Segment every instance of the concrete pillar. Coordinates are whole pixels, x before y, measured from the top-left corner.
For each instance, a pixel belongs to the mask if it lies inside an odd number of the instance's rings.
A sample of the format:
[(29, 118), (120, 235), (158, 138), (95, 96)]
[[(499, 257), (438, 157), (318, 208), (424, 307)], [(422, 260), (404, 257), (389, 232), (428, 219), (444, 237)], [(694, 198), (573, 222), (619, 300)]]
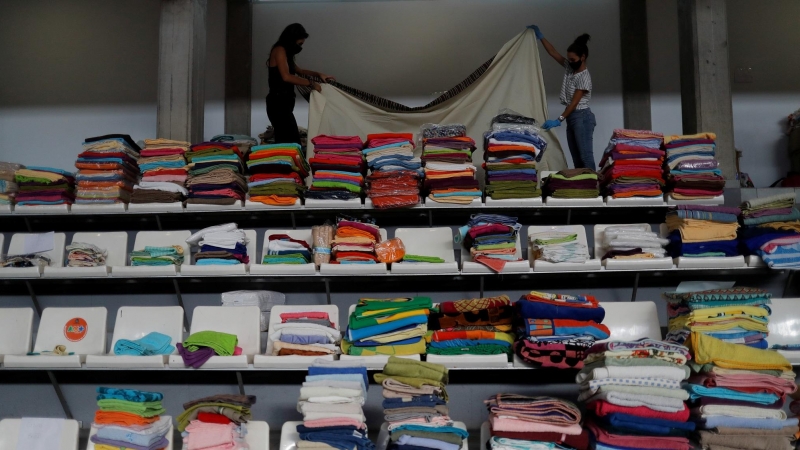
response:
[(714, 132), (717, 136), (717, 157), (725, 179), (734, 179), (736, 174), (736, 155), (734, 144), (727, 29), (726, 0), (678, 0), (679, 43), (682, 111), (683, 119), (683, 133), (688, 134), (700, 132)]
[(624, 126), (629, 129), (646, 130), (652, 129), (651, 116), (648, 37), (646, 0), (620, 0), (620, 17), (623, 107)]
[(226, 133), (250, 135), (251, 117), (252, 44), (252, 4), (247, 0), (228, 0), (227, 5), (226, 28), (225, 86), (225, 121), (224, 128)]
[(159, 51), (157, 137), (188, 141), (194, 143), (203, 141), (204, 131), (206, 35), (207, 0), (161, 0)]

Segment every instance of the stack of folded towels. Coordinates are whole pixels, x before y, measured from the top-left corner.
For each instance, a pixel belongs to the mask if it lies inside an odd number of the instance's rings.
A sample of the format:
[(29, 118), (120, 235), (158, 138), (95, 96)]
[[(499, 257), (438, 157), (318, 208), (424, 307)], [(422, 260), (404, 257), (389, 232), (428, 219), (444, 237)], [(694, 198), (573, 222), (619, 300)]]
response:
[(565, 449), (588, 450), (590, 446), (589, 431), (581, 427), (581, 412), (577, 406), (571, 402), (558, 398), (541, 396), (531, 397), (515, 394), (497, 394), (484, 401), (489, 411), (490, 438), (487, 444), (487, 450), (540, 449)]
[(164, 247), (146, 246), (141, 250), (135, 250), (130, 253), (130, 260), (131, 266), (166, 266), (171, 265), (180, 266), (184, 261), (184, 250), (182, 246), (178, 245)]
[(238, 341), (238, 336), (226, 333), (207, 330), (194, 333), (190, 335), (181, 343), (177, 343), (177, 349), (183, 360), (184, 364), (195, 368), (199, 368), (213, 356), (233, 356), (242, 354), (242, 349), (237, 347)]
[(448, 369), (441, 365), (394, 357), (390, 357), (382, 372), (374, 375), (375, 382), (381, 383), (383, 390), (383, 404), (385, 419), (388, 424), (389, 440), (388, 450), (419, 450), (424, 449), (447, 450), (461, 450), (463, 440), (468, 438), (468, 431), (456, 427), (449, 415), (447, 404), (448, 396), (445, 387), (448, 382)]
[[(472, 163), (472, 153), (475, 149), (475, 143), (473, 139), (466, 136), (466, 129), (463, 125), (449, 128), (443, 126), (438, 128), (439, 133), (429, 128), (424, 130), (422, 144), (423, 148), (422, 161), (425, 165), (425, 178), (424, 185), (427, 192), (427, 198), (435, 202), (462, 204), (470, 204), (475, 198), (479, 199), (482, 195), (479, 184), (475, 176), (476, 167)], [(442, 137), (440, 131), (451, 131)]]
[(133, 187), (137, 182), (139, 170), (137, 164), (141, 148), (127, 135), (108, 135), (84, 139), (83, 152), (79, 154), (75, 165), (78, 170), (76, 177), (77, 185), (76, 204), (102, 204), (129, 203)]
[(716, 135), (712, 133), (700, 133), (693, 135), (676, 135), (664, 137), (664, 144), (666, 151), (665, 171), (668, 178), (667, 182), (669, 195), (676, 200), (686, 200), (709, 199), (723, 195), (725, 181), (715, 156), (715, 143)]
[(629, 198), (633, 197), (656, 198), (663, 197), (663, 188), (665, 183), (663, 175), (663, 166), (665, 151), (661, 148), (663, 144), (663, 134), (651, 131), (646, 131), (622, 129), (615, 129), (600, 162), (600, 175), (602, 188), (605, 196), (615, 198)]
[(9, 205), (14, 204), (14, 200), (15, 196), (18, 191), (18, 186), (15, 179), (15, 174), (17, 170), (25, 168), (24, 166), (19, 164), (0, 161), (0, 205)]
[(291, 143), (253, 146), (248, 156), (247, 167), (250, 174), (249, 181), (250, 201), (275, 206), (294, 206), (305, 190), (305, 178), (311, 173), (304, 150), (299, 144)]
[(216, 135), (211, 138), (210, 142), (217, 142), (233, 144), (237, 146), (242, 154), (245, 155), (250, 152), (251, 147), (258, 145), (258, 140), (252, 136), (237, 134), (222, 134), (220, 135)]
[(247, 189), (241, 152), (236, 145), (232, 144), (216, 142), (206, 142), (192, 145), (186, 155), (189, 166), (189, 176), (186, 183), (189, 192), (187, 203), (192, 204), (233, 205), (244, 200)]
[(269, 329), (269, 338), (272, 342), (272, 355), (277, 356), (297, 355), (304, 356), (320, 356), (335, 355), (339, 353), (338, 346), (341, 339), (341, 334), (331, 320), (328, 313), (323, 311), (298, 311), (280, 313), (280, 321), (272, 324)]
[(139, 339), (134, 340), (122, 339), (118, 339), (114, 345), (114, 355), (137, 356), (166, 355), (170, 354), (176, 349), (171, 344), (172, 340), (170, 336), (156, 332), (151, 332)]
[(367, 193), (375, 208), (391, 208), (411, 206), (420, 203), (420, 180), (423, 176), (420, 158), (414, 156), (415, 145), (413, 139), (413, 135), (409, 133), (384, 133), (367, 135), (366, 147), (362, 152), (371, 171), (367, 179), (368, 188)]
[(517, 239), (521, 226), (514, 217), (492, 214), (476, 214), (471, 216), (468, 224), (458, 229), (459, 233), (454, 237), (455, 242), (461, 244), (470, 251), (473, 261), (480, 263), (497, 272), (501, 272), (507, 262), (522, 261), (521, 257), (517, 257)]
[(514, 338), (513, 329), (514, 309), (508, 296), (503, 295), (496, 297), (482, 298), (443, 302), (438, 305), (431, 311), (428, 321), (428, 329), (433, 332), (427, 337), (428, 343), (427, 353), (438, 355), (480, 355), (511, 354)]
[(334, 136), (320, 135), (312, 139), (314, 146), (314, 156), (309, 159), (311, 170), (313, 174), (312, 186), (306, 193), (306, 198), (347, 200), (360, 198), (364, 184), (364, 175), (366, 171), (366, 165), (362, 152), (364, 144), (359, 136)]
[(532, 233), (528, 236), (531, 250), (530, 260), (539, 260), (554, 263), (584, 263), (590, 259), (588, 248), (586, 245), (578, 241), (578, 234), (573, 232), (551, 231), (543, 231), (545, 232)]
[(182, 202), (189, 193), (185, 187), (188, 169), (186, 164), (185, 155), (191, 145), (187, 142), (164, 139), (145, 139), (145, 148), (141, 150), (138, 165), (141, 176), (141, 181), (134, 188), (130, 203), (140, 204), (153, 203), (175, 203)]
[(795, 193), (791, 192), (763, 198), (752, 199), (743, 203), (741, 207), (744, 227), (740, 229), (739, 237), (742, 253), (746, 255), (756, 255), (762, 258), (771, 268), (800, 268), (800, 212), (795, 207)]
[(761, 289), (742, 287), (732, 288), (690, 292), (665, 292), (664, 296), (667, 301), (668, 331), (667, 340), (682, 344), (686, 342), (692, 332), (702, 333), (729, 343), (743, 344), (751, 347), (767, 349), (768, 322), (770, 313), (771, 294)]
[(699, 441), (703, 448), (738, 449), (794, 449), (794, 441), (799, 430), (797, 417), (788, 418), (783, 408), (788, 395), (794, 396), (797, 388), (791, 364), (778, 352), (751, 348), (736, 344), (727, 343), (700, 333), (692, 333), (688, 346), (693, 356), (692, 368), (694, 373), (689, 380), (688, 390), (693, 404), (691, 412), (698, 429)]
[(741, 213), (740, 209), (736, 207), (689, 205), (680, 205), (669, 210), (666, 216), (666, 223), (669, 233), (668, 238), (670, 242), (667, 248), (673, 258), (681, 256), (688, 257), (732, 257), (740, 254), (739, 243), (737, 237), (739, 226), (738, 218)]
[(598, 175), (595, 171), (585, 168), (578, 168), (576, 169), (565, 169), (550, 175), (544, 180), (542, 188), (543, 192), (546, 197), (573, 199), (590, 199), (598, 197), (600, 193), (598, 185)]
[(67, 267), (89, 267), (106, 266), (107, 251), (92, 244), (79, 242), (73, 242), (66, 246), (67, 256)]
[(307, 376), (301, 387), (297, 409), (303, 416), (303, 422), (295, 428), (299, 436), (296, 446), (298, 450), (371, 450), (376, 447), (369, 439), (363, 408), (366, 399), (369, 382), (366, 368), (360, 362), (328, 361), (318, 359), (309, 367)]
[(425, 339), (427, 332), (428, 315), (432, 306), (431, 298), (426, 297), (384, 299), (366, 298), (360, 299), (353, 313), (349, 318), (348, 327), (345, 337), (341, 342), (342, 354), (360, 356), (391, 355), (398, 356), (424, 354), (426, 350)]
[(634, 224), (630, 225), (615, 225), (604, 228), (602, 239), (602, 260), (609, 259), (644, 259), (663, 258), (667, 256), (665, 246), (669, 243), (668, 239), (660, 238), (657, 233), (653, 232), (648, 224)]
[(243, 230), (239, 229), (236, 222), (222, 225), (209, 227), (199, 231), (186, 239), (186, 243), (200, 250), (194, 254), (195, 265), (227, 265), (250, 264), (246, 246), (249, 241)]
[(18, 186), (18, 191), (15, 197), (16, 205), (21, 206), (52, 205), (69, 205), (74, 203), (75, 197), (74, 191), (75, 179), (72, 173), (59, 169), (46, 167), (28, 166), (29, 167), (15, 171), (15, 181)]
[(307, 264), (312, 262), (312, 250), (309, 244), (304, 240), (293, 239), (289, 235), (283, 234), (274, 234), (267, 237), (268, 241), (267, 250), (262, 259), (262, 264)]
[(609, 329), (601, 323), (605, 316), (605, 311), (594, 297), (589, 295), (576, 296), (561, 294), (555, 294), (532, 291), (518, 300), (515, 305), (523, 324), (518, 331), (518, 340), (515, 344), (515, 352), (521, 359), (538, 367), (575, 368), (579, 369), (584, 366), (583, 361), (588, 350), (599, 340), (607, 339), (610, 334)]
[(491, 130), (484, 134), (484, 162), (482, 166), (486, 173), (485, 184), (486, 194), (494, 200), (536, 198), (542, 195), (538, 182), (537, 164), (541, 159), (548, 143), (540, 135), (534, 119), (517, 115), (502, 114), (493, 118)]
[(154, 450), (165, 449), (169, 444), (168, 435), (172, 425), (170, 416), (161, 416), (167, 411), (162, 407), (163, 394), (156, 392), (150, 392), (127, 389), (121, 389), (98, 387), (96, 391), (98, 408), (92, 426), (98, 431), (89, 438), (97, 450), (117, 450), (121, 449)]
[(193, 400), (183, 404), (184, 412), (176, 418), (178, 424), (177, 429), (182, 432), (184, 449), (237, 450), (249, 448), (245, 438), (247, 433), (246, 424), (251, 418), (251, 406), (256, 403), (256, 396), (246, 395), (220, 394)]
[(584, 403), (590, 414), (583, 426), (589, 430), (598, 449), (618, 449), (622, 450), (661, 449), (690, 450), (691, 446), (687, 435), (695, 429), (695, 424), (689, 421), (690, 410), (685, 402), (689, 397), (689, 393), (681, 387), (681, 382), (689, 377), (689, 369), (686, 365), (690, 357), (688, 349), (680, 345), (645, 338), (637, 341), (614, 341), (597, 344), (590, 349), (583, 368), (575, 378), (580, 387), (578, 401)]
[(337, 221), (336, 231), (332, 243), (331, 253), (332, 257), (330, 263), (335, 264), (374, 264), (378, 262), (375, 250), (375, 245), (381, 242), (381, 237), (378, 226), (373, 222), (362, 221), (352, 218), (339, 217)]

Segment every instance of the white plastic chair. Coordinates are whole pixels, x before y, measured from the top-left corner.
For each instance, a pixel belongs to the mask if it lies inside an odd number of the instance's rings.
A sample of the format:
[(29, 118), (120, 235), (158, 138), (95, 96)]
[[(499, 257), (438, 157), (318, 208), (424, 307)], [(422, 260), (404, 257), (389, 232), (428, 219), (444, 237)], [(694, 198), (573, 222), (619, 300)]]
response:
[(267, 254), (269, 241), (269, 236), (279, 234), (285, 234), (289, 236), (293, 239), (304, 240), (313, 248), (312, 241), (312, 234), (311, 229), (288, 230), (286, 229), (267, 229), (263, 236), (263, 244), (257, 260), (254, 255), (251, 261), (250, 270), (250, 275), (312, 275), (316, 273), (316, 267), (313, 262), (305, 264), (260, 264), (263, 260), (263, 256)]
[[(375, 264), (322, 264), (320, 268), (320, 273), (324, 275), (381, 275), (387, 273), (387, 263), (377, 263)], [(382, 241), (387, 240), (387, 231), (380, 227), (379, 232)]]
[[(107, 309), (103, 307), (68, 308), (45, 308), (42, 313), (33, 352), (51, 351), (58, 345), (66, 345), (66, 351), (74, 353), (73, 355), (58, 356), (46, 354), (42, 355), (6, 355), (4, 362), (5, 367), (58, 368), (79, 368), (89, 354), (98, 355), (105, 351), (106, 339)], [(70, 332), (67, 327), (74, 327), (74, 331)]]
[[(183, 341), (183, 310), (180, 306), (162, 307), (129, 307), (125, 306), (119, 308), (117, 312), (112, 340), (108, 355), (88, 355), (86, 359), (86, 367), (97, 368), (164, 368), (168, 360), (168, 355), (133, 356), (129, 355), (114, 355), (114, 349), (117, 341), (121, 339), (137, 340), (152, 332), (158, 332), (171, 337), (171, 345), (175, 348), (177, 343)], [(177, 348), (170, 354), (177, 355)]]
[[(189, 247), (185, 240), (190, 237), (191, 233), (189, 230), (181, 230), (177, 231), (141, 231), (137, 233), (134, 244), (134, 250), (143, 250), (146, 246), (157, 247), (166, 247), (176, 245), (182, 247), (184, 252), (184, 264), (190, 264), (190, 254)], [(144, 277), (167, 276), (174, 276), (178, 274), (178, 269), (176, 265), (156, 266), (129, 266), (113, 267), (111, 277)]]
[[(201, 369), (236, 368), (247, 368), (248, 364), (252, 364), (254, 356), (260, 352), (260, 318), (261, 312), (257, 306), (230, 307), (214, 306), (199, 306), (194, 309), (191, 326), (191, 335), (200, 331), (216, 331), (236, 335), (238, 339), (238, 347), (242, 348), (242, 354), (234, 356), (213, 356), (203, 365)], [(186, 368), (181, 355), (170, 355), (169, 360), (170, 369), (179, 368)]]
[[(671, 257), (667, 256), (662, 258), (644, 259), (623, 259), (619, 260), (613, 259), (608, 259), (600, 262), (607, 270), (635, 270), (658, 269), (671, 269), (675, 266)], [(601, 259), (607, 250), (603, 247), (604, 236), (604, 231), (607, 227), (618, 226), (613, 224), (598, 224), (593, 227), (594, 243), (594, 259)], [(632, 224), (635, 225), (645, 225), (649, 227), (649, 224)]]
[(281, 434), (279, 448), (281, 450), (297, 450), (297, 443), (300, 439), (299, 434), (296, 429), (297, 426), (304, 423), (301, 421), (288, 421), (283, 424), (281, 430)]
[(256, 230), (244, 230), (246, 236), (249, 242), (246, 245), (247, 253), (250, 259), (250, 263), (246, 264), (228, 265), (196, 265), (196, 261), (194, 261), (194, 255), (190, 257), (187, 255), (184, 263), (180, 269), (181, 276), (205, 276), (246, 275), (249, 266), (255, 262), (256, 258)]
[(455, 258), (453, 246), (453, 231), (447, 227), (440, 228), (398, 228), (395, 232), (395, 237), (401, 239), (404, 245), (406, 254), (438, 257), (444, 259), (445, 263), (417, 263), (397, 262), (391, 264), (391, 273), (404, 274), (458, 274), (459, 270)]
[[(800, 298), (781, 298), (777, 299), (773, 298), (771, 301), (771, 313), (768, 324), (769, 334), (767, 340), (770, 345), (781, 345), (800, 344), (800, 305)], [(800, 365), (800, 351), (793, 351), (779, 350), (778, 352), (788, 359), (792, 365)]]
[(281, 313), (318, 311), (327, 313), (330, 319), (335, 325), (337, 330), (341, 329), (339, 318), (338, 306), (334, 305), (276, 305), (271, 309), (266, 354), (262, 355), (256, 355), (254, 359), (254, 367), (259, 368), (302, 369), (306, 369), (317, 359), (334, 360), (334, 355), (320, 356), (308, 356), (294, 355), (276, 356), (272, 355), (274, 344), (273, 340), (269, 336), (273, 331), (273, 326), (282, 322), (280, 317)]
[[(17, 450), (17, 446), (19, 442), (19, 435), (23, 419), (2, 419), (0, 422), (0, 450)], [(58, 420), (63, 420), (59, 445), (55, 450), (78, 450), (79, 429), (79, 425), (76, 420), (64, 419), (55, 419)]]
[(0, 363), (2, 363), (5, 355), (24, 355), (30, 351), (32, 339), (33, 318), (34, 312), (32, 308), (2, 308), (0, 311)]
[[(56, 268), (63, 267), (65, 240), (66, 238), (64, 233), (54, 233), (53, 250), (45, 252), (41, 252), (40, 254), (50, 259), (50, 266)], [(37, 278), (41, 276), (42, 268), (38, 267), (12, 268), (0, 268), (0, 278)], [(20, 255), (24, 254), (26, 237), (38, 233), (15, 233), (11, 238), (7, 252), (8, 255)]]
[(107, 277), (114, 266), (126, 266), (128, 236), (127, 232), (104, 232), (98, 233), (86, 232), (84, 233), (75, 233), (72, 238), (72, 243), (78, 242), (92, 244), (107, 251), (106, 263), (105, 266), (92, 267), (70, 267), (66, 266), (58, 267), (45, 267), (43, 277), (48, 278), (64, 278)]
[(611, 333), (608, 341), (630, 341), (646, 338), (662, 340), (661, 328), (659, 322), (656, 304), (651, 301), (637, 301), (635, 302), (599, 302), (605, 311), (605, 317), (602, 323), (608, 327)]

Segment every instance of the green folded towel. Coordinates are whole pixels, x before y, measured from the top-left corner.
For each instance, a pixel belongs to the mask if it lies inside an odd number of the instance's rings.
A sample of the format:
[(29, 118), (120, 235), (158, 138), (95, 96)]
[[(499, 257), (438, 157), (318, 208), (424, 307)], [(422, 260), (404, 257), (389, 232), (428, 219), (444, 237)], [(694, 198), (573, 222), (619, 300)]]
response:
[(406, 254), (403, 258), (403, 262), (412, 262), (435, 263), (443, 263), (446, 261), (439, 257), (428, 256), (416, 255), (412, 255)]
[(201, 347), (209, 347), (213, 349), (217, 355), (224, 356), (229, 356), (233, 355), (236, 346), (238, 342), (238, 337), (231, 334), (213, 331), (202, 331), (191, 334), (183, 343), (184, 348), (192, 352), (197, 350)]
[(448, 369), (442, 365), (418, 361), (390, 356), (389, 360), (382, 370), (385, 375), (419, 378), (439, 381), (446, 384), (448, 381)]
[(130, 413), (144, 417), (152, 417), (160, 415), (166, 412), (162, 405), (161, 401), (145, 402), (137, 402), (115, 399), (102, 399), (97, 402), (99, 409), (105, 411), (113, 411)]

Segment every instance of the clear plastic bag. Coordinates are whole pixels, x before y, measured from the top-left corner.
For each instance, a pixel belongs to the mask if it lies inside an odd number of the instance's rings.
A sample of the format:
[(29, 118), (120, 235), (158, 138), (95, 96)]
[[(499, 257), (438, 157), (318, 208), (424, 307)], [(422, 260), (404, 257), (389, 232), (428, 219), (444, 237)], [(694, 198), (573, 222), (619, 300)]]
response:
[(403, 242), (398, 238), (392, 238), (375, 245), (375, 251), (379, 262), (384, 263), (392, 263), (402, 260), (405, 255), (405, 248)]
[(499, 110), (497, 115), (493, 117), (490, 126), (496, 123), (508, 123), (534, 125), (536, 124), (536, 120), (533, 118), (525, 116), (513, 110), (506, 108)]
[(524, 133), (538, 134), (542, 131), (538, 126), (534, 125), (525, 124), (509, 123), (494, 123), (491, 127), (491, 131), (508, 131)]

